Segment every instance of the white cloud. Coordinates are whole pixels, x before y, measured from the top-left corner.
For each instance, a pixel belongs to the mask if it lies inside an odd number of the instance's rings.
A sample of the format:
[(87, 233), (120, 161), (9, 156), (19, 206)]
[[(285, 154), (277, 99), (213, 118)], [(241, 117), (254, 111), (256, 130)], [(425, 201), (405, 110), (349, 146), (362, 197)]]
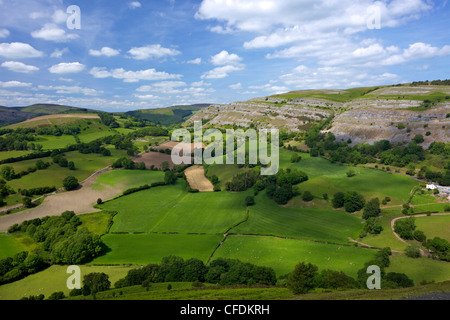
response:
[(70, 40), (77, 39), (79, 36), (76, 34), (67, 34), (65, 30), (52, 23), (47, 23), (49, 24), (45, 24), (43, 28), (39, 30), (31, 32), (31, 36), (34, 38), (57, 42), (66, 42)]
[(223, 50), (223, 51), (211, 57), (211, 62), (212, 64), (217, 66), (226, 65), (239, 65), (242, 60), (242, 58), (235, 54), (231, 54), (229, 53), (225, 50)]
[(84, 70), (86, 66), (78, 62), (74, 62), (72, 63), (62, 63), (55, 65), (49, 68), (50, 73), (59, 74), (63, 74), (78, 73)]
[(42, 52), (35, 49), (31, 46), (29, 44), (17, 42), (11, 43), (0, 43), (0, 56), (7, 58), (21, 59), (28, 58), (35, 58), (44, 56)]
[(192, 60), (187, 61), (188, 64), (194, 64), (198, 65), (201, 64), (202, 60), (201, 58), (197, 58)]
[(61, 10), (56, 10), (52, 16), (53, 21), (58, 24), (65, 23), (67, 21), (68, 15), (65, 11)]
[(34, 66), (28, 65), (25, 64), (21, 62), (11, 61), (6, 61), (1, 64), (1, 66), (6, 68), (10, 70), (11, 71), (21, 73), (31, 73), (39, 70), (39, 68)]
[(152, 85), (148, 85), (139, 87), (139, 88), (135, 90), (138, 92), (158, 92), (167, 94), (171, 94), (180, 92), (180, 90), (175, 88), (185, 87), (187, 85), (185, 82), (181, 81), (164, 81), (162, 82), (156, 83)]
[(3, 28), (1, 29), (0, 30), (0, 38), (5, 38), (9, 36), (10, 34), (9, 30), (8, 30), (4, 28)]
[(52, 58), (61, 58), (65, 53), (69, 52), (68, 48), (63, 48), (65, 49), (55, 49), (51, 55), (49, 56)]
[(95, 56), (101, 56), (112, 57), (120, 54), (120, 50), (113, 49), (108, 47), (104, 47), (100, 50), (92, 50), (92, 48), (89, 52), (90, 55)]
[(132, 1), (134, 2), (130, 2), (129, 5), (130, 8), (133, 9), (141, 8), (142, 4), (141, 3), (137, 1)]
[(200, 77), (203, 79), (219, 79), (227, 77), (229, 73), (242, 70), (244, 68), (241, 66), (225, 65), (227, 66), (218, 67), (211, 70), (205, 73)]
[(180, 79), (183, 75), (175, 74), (171, 74), (164, 72), (159, 72), (154, 69), (150, 69), (137, 71), (127, 71), (122, 68), (114, 69), (109, 71), (105, 68), (95, 67), (90, 70), (90, 74), (96, 78), (105, 78), (112, 77), (116, 79), (120, 79), (126, 82), (131, 83), (138, 82), (142, 80), (153, 81), (157, 80)]
[(411, 45), (400, 54), (390, 56), (385, 59), (382, 63), (384, 65), (390, 65), (399, 64), (414, 60), (429, 59), (434, 57), (450, 55), (450, 45), (447, 45), (441, 48), (437, 47), (434, 47), (429, 44), (418, 42)]
[(231, 85), (228, 87), (234, 90), (240, 90), (242, 89), (242, 85), (241, 83), (238, 83)]
[(0, 87), (5, 88), (23, 87), (29, 87), (33, 84), (29, 83), (25, 83), (17, 81), (10, 81), (4, 82), (0, 81)]
[(128, 51), (128, 52), (132, 57), (133, 59), (140, 60), (144, 60), (157, 58), (161, 58), (167, 56), (175, 56), (181, 54), (181, 52), (177, 50), (163, 47), (159, 44), (155, 45), (150, 45), (143, 47), (135, 47)]

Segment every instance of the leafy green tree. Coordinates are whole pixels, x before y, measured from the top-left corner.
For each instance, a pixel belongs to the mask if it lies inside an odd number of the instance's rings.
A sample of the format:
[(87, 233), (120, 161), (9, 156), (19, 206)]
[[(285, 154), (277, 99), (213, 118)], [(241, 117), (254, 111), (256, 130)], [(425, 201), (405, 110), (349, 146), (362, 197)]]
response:
[(302, 200), (306, 202), (309, 202), (313, 200), (314, 198), (314, 197), (311, 193), (310, 191), (306, 191), (304, 192), (303, 192), (302, 196)]
[(345, 193), (344, 198), (344, 207), (347, 212), (352, 213), (358, 211), (360, 211), (365, 205), (365, 201), (364, 197), (360, 194), (356, 192), (352, 191)]
[(419, 249), (416, 247), (412, 246), (408, 246), (405, 251), (405, 253), (408, 257), (413, 258), (419, 258), (421, 257), (421, 253)]
[(378, 217), (381, 212), (380, 205), (380, 200), (377, 198), (373, 198), (375, 199), (372, 199), (365, 205), (362, 217), (365, 221), (366, 220), (372, 217)]
[(177, 178), (176, 174), (172, 171), (165, 171), (164, 179), (164, 183), (167, 185), (172, 185), (176, 182)]
[(337, 192), (334, 196), (332, 202), (333, 207), (336, 208), (341, 208), (344, 206), (345, 202), (345, 194), (342, 192)]
[(14, 179), (15, 175), (16, 175), (14, 170), (15, 169), (9, 166), (5, 166), (0, 170), (0, 174), (5, 180), (9, 181), (13, 179)]
[(68, 191), (71, 191), (77, 189), (79, 185), (78, 179), (76, 177), (72, 176), (68, 176), (63, 180), (63, 184), (64, 188)]
[(247, 196), (245, 200), (246, 206), (253, 206), (255, 204), (255, 200), (253, 196)]
[(289, 289), (295, 294), (304, 294), (315, 288), (316, 284), (315, 278), (318, 274), (318, 267), (310, 263), (303, 263), (303, 262), (296, 265), (295, 269), (288, 276), (286, 284)]
[(103, 273), (91, 273), (86, 275), (85, 275), (83, 279), (83, 291), (85, 295), (93, 294), (94, 295), (99, 292), (106, 291), (110, 289), (111, 283), (109, 280), (109, 276), (107, 274)]
[(208, 270), (204, 263), (201, 260), (193, 258), (188, 260), (187, 259), (184, 263), (183, 276), (183, 281), (188, 282), (201, 281), (202, 283), (205, 279), (205, 276)]

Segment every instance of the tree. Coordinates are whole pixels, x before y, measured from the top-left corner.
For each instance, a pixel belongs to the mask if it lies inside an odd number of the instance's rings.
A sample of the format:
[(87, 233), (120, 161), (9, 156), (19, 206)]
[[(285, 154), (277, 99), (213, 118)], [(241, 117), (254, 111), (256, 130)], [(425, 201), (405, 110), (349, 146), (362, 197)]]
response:
[(165, 171), (164, 179), (164, 183), (167, 185), (172, 185), (176, 182), (177, 178), (176, 174), (172, 171)]
[(247, 196), (245, 200), (246, 206), (253, 206), (255, 204), (255, 200), (253, 196)]
[(184, 263), (183, 281), (188, 282), (200, 281), (204, 281), (205, 280), (205, 276), (208, 270), (204, 263), (201, 260), (193, 258), (192, 259), (186, 260)]
[(348, 178), (355, 176), (356, 174), (355, 170), (351, 169), (349, 169), (346, 174)]
[(422, 143), (424, 142), (424, 138), (423, 135), (419, 134), (417, 135), (413, 138), (413, 140), (414, 142), (418, 144)]
[(304, 294), (312, 290), (315, 286), (315, 279), (318, 274), (318, 267), (310, 263), (303, 263), (303, 262), (296, 265), (294, 271), (289, 274), (286, 284), (289, 289), (295, 294)]
[(63, 185), (64, 187), (67, 191), (71, 191), (77, 189), (79, 185), (78, 179), (73, 176), (67, 176), (63, 181)]
[(69, 161), (68, 164), (68, 169), (73, 170), (77, 169), (76, 168), (75, 165), (73, 161)]
[(337, 192), (334, 196), (332, 202), (333, 207), (336, 208), (342, 208), (344, 206), (345, 200), (345, 194), (342, 192)]
[(363, 196), (356, 192), (352, 191), (345, 193), (344, 200), (344, 207), (347, 212), (352, 213), (361, 210), (365, 205), (365, 200)]
[(291, 163), (297, 163), (301, 161), (302, 160), (302, 156), (301, 158), (298, 154), (294, 153), (291, 157)]
[(165, 161), (161, 163), (161, 169), (164, 171), (168, 171), (170, 168), (169, 162), (167, 161)]
[(311, 193), (310, 191), (305, 191), (302, 195), (302, 199), (303, 201), (308, 202), (312, 201), (314, 198), (314, 197)]
[(83, 279), (83, 291), (85, 295), (93, 294), (94, 295), (99, 292), (105, 291), (110, 289), (111, 283), (109, 280), (109, 276), (107, 274), (103, 273), (91, 273), (86, 275), (85, 275)]
[(412, 246), (408, 246), (405, 251), (405, 253), (408, 257), (413, 258), (419, 258), (421, 257), (421, 253), (419, 249), (416, 247)]
[(25, 208), (31, 208), (33, 206), (32, 199), (28, 197), (24, 197), (22, 200), (22, 202)]
[(15, 173), (14, 168), (13, 168), (9, 166), (5, 166), (1, 168), (0, 174), (5, 180), (9, 181), (15, 178)]
[(365, 221), (366, 220), (372, 217), (378, 217), (381, 211), (380, 206), (380, 202), (378, 198), (373, 198), (375, 199), (372, 199), (365, 205), (362, 217)]

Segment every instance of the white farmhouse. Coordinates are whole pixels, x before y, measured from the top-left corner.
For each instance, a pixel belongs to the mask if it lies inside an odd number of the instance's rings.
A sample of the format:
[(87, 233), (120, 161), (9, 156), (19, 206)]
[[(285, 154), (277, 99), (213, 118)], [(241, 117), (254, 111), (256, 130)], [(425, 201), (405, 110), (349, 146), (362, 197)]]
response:
[(428, 184), (427, 183), (426, 188), (430, 190), (434, 190), (438, 188), (437, 187), (436, 184), (430, 183), (432, 184)]

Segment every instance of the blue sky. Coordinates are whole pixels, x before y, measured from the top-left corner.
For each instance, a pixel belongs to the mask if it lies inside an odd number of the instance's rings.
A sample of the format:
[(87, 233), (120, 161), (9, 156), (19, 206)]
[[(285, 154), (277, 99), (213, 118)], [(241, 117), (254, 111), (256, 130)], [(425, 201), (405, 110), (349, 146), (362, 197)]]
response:
[[(122, 111), (197, 103), (227, 103), (294, 90), (331, 88), (335, 89), (450, 78), (450, 32), (448, 26), (450, 11), (447, 1), (411, 0), (371, 1), (329, 0), (192, 0), (123, 1), (0, 0), (0, 106), (22, 106), (38, 103), (53, 103), (111, 111)], [(67, 21), (74, 22), (67, 10), (72, 4), (80, 8), (80, 29), (69, 28)]]

